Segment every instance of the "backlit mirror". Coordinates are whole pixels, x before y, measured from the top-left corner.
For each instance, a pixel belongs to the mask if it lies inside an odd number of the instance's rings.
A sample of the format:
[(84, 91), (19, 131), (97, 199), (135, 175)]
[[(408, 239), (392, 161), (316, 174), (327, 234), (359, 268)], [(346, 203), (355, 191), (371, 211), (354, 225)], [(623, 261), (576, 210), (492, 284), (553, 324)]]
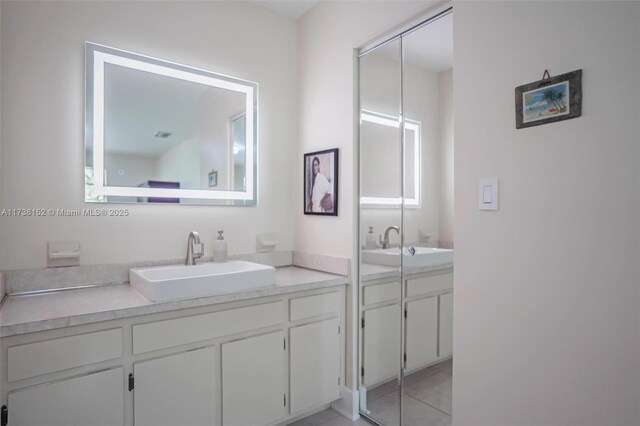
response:
[(251, 82), (91, 43), (86, 43), (86, 131), (85, 154), (85, 202), (117, 202), (174, 203), (232, 205), (256, 205), (257, 186), (257, 84)]
[[(401, 175), (401, 169), (395, 166), (400, 160), (401, 153), (396, 144), (399, 134), (400, 118), (362, 109), (361, 114), (362, 166), (363, 170), (362, 191), (360, 200), (362, 207), (395, 207), (399, 208), (402, 200), (400, 188), (396, 187)], [(420, 170), (421, 122), (407, 118), (404, 125), (404, 172), (407, 177), (405, 189), (405, 206), (415, 207), (420, 205)]]

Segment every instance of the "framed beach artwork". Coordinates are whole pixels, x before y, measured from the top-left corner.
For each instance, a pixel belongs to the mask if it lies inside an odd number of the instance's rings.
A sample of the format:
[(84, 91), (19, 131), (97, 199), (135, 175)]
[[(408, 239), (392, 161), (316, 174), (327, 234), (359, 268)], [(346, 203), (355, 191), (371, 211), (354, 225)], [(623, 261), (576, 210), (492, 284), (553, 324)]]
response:
[(338, 216), (338, 164), (339, 160), (338, 149), (330, 149), (326, 150), (304, 154), (304, 214), (311, 215)]
[(581, 115), (582, 99), (582, 86), (581, 82), (582, 70), (578, 70), (553, 77), (549, 77), (546, 70), (542, 80), (520, 86), (515, 89), (516, 125), (517, 129), (540, 125), (578, 117)]

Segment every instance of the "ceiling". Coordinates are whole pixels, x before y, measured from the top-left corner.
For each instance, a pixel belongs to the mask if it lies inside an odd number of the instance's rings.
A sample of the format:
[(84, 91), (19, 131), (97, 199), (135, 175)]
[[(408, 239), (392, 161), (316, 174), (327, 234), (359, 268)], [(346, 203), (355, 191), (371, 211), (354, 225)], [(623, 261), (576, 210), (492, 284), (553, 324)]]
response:
[(320, 0), (252, 0), (251, 3), (267, 8), (281, 15), (294, 19), (298, 19), (317, 4)]
[[(407, 35), (403, 39), (403, 43), (405, 63), (411, 65), (436, 73), (444, 71), (453, 67), (453, 15), (451, 13)], [(398, 59), (399, 55), (398, 43), (388, 43), (375, 51), (390, 59)]]
[[(108, 65), (105, 71), (105, 152), (154, 157), (158, 156), (188, 139), (195, 137), (202, 131), (202, 117), (229, 117), (243, 110), (245, 99), (244, 94), (128, 68)], [(166, 138), (156, 137), (157, 132), (167, 132), (172, 134)]]

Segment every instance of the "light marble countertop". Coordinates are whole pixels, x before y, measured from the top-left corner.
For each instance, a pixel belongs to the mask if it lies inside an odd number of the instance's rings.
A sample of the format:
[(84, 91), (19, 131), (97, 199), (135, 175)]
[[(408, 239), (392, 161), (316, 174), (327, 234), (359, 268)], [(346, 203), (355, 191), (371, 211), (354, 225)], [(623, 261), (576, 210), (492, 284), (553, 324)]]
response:
[[(363, 281), (370, 281), (372, 280), (400, 276), (400, 267), (394, 267), (363, 263), (361, 266), (360, 272)], [(448, 263), (444, 264), (425, 267), (415, 267), (405, 268), (405, 275), (411, 275), (447, 269), (453, 269), (454, 265), (453, 263)]]
[(342, 285), (349, 283), (348, 277), (293, 266), (276, 268), (276, 284), (271, 286), (201, 298), (162, 302), (150, 302), (138, 293), (128, 284), (108, 285), (90, 288), (58, 291), (40, 294), (8, 296), (0, 309), (0, 337), (8, 336), (98, 322), (149, 314), (255, 298)]

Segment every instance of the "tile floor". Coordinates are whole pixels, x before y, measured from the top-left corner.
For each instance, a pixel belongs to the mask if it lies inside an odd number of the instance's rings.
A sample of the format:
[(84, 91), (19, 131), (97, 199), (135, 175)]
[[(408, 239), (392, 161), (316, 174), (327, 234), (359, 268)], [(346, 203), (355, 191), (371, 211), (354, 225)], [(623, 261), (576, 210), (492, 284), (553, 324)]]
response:
[[(451, 426), (452, 400), (452, 359), (413, 373), (405, 378), (403, 394), (404, 414), (403, 426)], [(398, 386), (395, 380), (368, 390), (368, 407), (372, 417), (387, 426), (398, 426), (399, 414), (399, 397)], [(290, 426), (350, 426), (354, 425), (363, 426), (371, 424), (362, 418), (352, 422), (330, 408), (310, 416), (297, 421)]]

